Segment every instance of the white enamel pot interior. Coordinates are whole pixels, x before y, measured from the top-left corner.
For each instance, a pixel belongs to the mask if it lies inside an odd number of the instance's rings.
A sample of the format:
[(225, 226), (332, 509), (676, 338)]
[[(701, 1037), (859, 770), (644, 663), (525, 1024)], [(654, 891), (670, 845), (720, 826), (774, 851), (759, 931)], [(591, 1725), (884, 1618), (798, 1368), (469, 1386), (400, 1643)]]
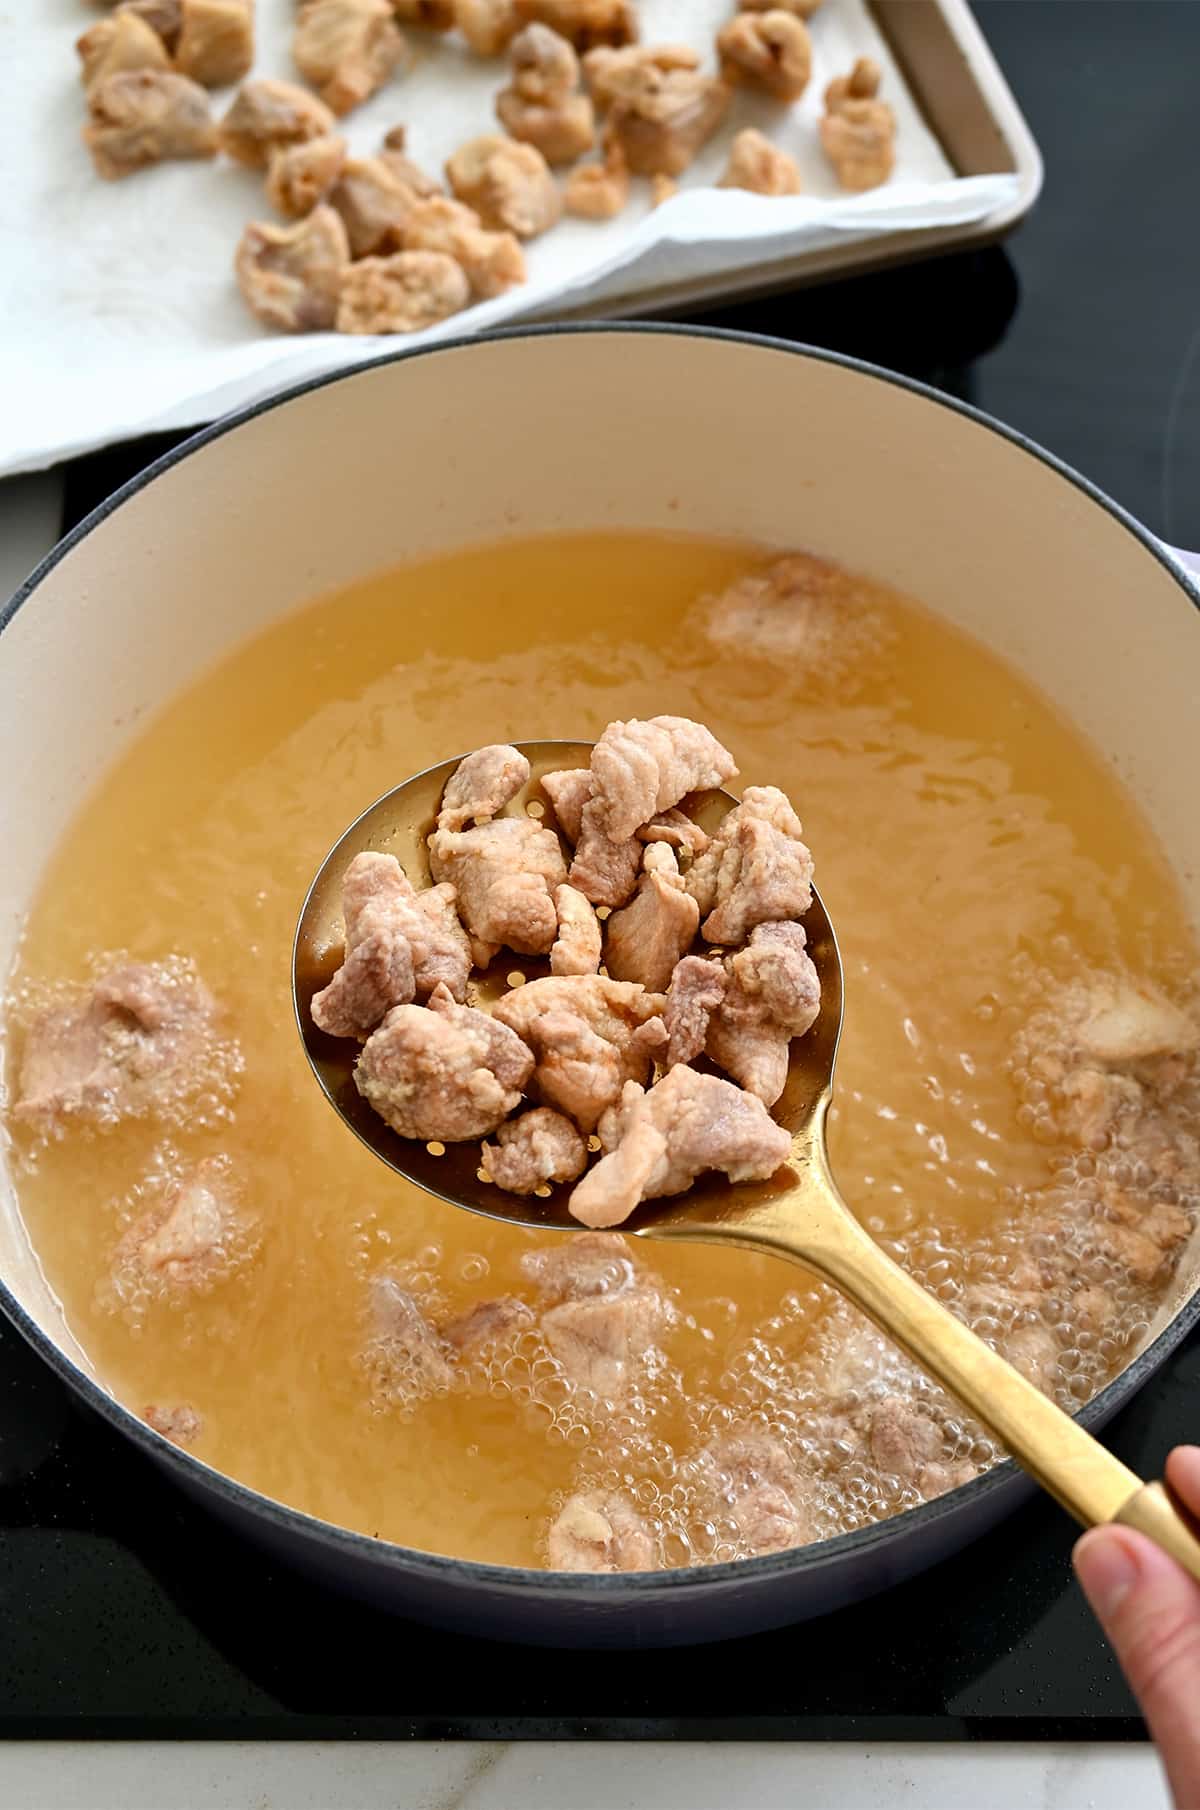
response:
[[(782, 549), (810, 548), (911, 593), (1021, 667), (1102, 750), (1159, 833), (1200, 922), (1200, 816), (1195, 807), (1200, 638), (1197, 590), (1146, 532), (1074, 474), (994, 424), (921, 388), (832, 356), (758, 340), (676, 329), (604, 327), (534, 331), (399, 356), (284, 396), (204, 432), (113, 499), (60, 546), (0, 618), (0, 771), (7, 775), (0, 887), (0, 969), (6, 972), (44, 864), (93, 784), (153, 711), (240, 641), (309, 598), (397, 562), (509, 536), (613, 528), (740, 536)], [(1010, 1464), (925, 1507), (822, 1545), (741, 1564), (639, 1577), (557, 1575), (478, 1565), (397, 1548), (318, 1523), (242, 1488), (162, 1440), (110, 1399), (72, 1344), (24, 1237), (0, 1151), (0, 1306), (84, 1399), (246, 1533), (336, 1585), (407, 1614), (502, 1637), (571, 1644), (665, 1644), (740, 1634), (822, 1612), (915, 1572), (982, 1533), (1018, 1500), (1024, 1483)], [(1148, 1349), (1086, 1411), (1099, 1426), (1183, 1337), (1200, 1314), (1194, 1247)]]

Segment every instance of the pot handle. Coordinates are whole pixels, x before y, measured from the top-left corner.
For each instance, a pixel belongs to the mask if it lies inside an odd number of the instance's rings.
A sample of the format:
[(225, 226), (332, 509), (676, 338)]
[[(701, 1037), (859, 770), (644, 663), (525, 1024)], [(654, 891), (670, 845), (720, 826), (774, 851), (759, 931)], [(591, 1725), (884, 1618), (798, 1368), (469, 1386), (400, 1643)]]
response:
[(1161, 544), (1167, 554), (1186, 569), (1193, 576), (1200, 580), (1200, 553), (1187, 551), (1173, 547), (1164, 542)]

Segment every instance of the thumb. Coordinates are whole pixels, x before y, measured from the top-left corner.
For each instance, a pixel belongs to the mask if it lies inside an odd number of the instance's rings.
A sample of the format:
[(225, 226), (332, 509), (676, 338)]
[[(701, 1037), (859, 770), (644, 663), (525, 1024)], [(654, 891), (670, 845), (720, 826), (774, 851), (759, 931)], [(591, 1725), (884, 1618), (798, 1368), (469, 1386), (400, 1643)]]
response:
[(1129, 1529), (1110, 1524), (1090, 1531), (1076, 1544), (1074, 1559), (1077, 1574), (1093, 1610), (1115, 1650), (1157, 1744), (1178, 1810), (1200, 1810), (1200, 1587), (1154, 1543)]

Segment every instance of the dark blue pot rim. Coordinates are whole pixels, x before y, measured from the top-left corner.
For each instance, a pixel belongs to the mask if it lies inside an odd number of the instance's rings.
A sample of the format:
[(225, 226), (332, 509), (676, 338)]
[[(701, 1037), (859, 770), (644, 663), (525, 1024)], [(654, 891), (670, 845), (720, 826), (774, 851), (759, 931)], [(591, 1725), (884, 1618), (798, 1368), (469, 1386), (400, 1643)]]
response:
[[(81, 1370), (26, 1312), (0, 1280), (0, 1309), (44, 1360), (92, 1409), (152, 1457), (218, 1497), (235, 1511), (347, 1557), (461, 1587), (475, 1582), (490, 1591), (616, 1606), (667, 1595), (714, 1591), (737, 1582), (762, 1584), (853, 1559), (927, 1528), (1015, 1483), (1017, 1466), (1009, 1459), (951, 1493), (879, 1523), (805, 1547), (763, 1557), (663, 1572), (610, 1575), (565, 1573), (484, 1564), (404, 1547), (330, 1524), (252, 1490), (183, 1451), (155, 1433)], [(225, 416), (159, 458), (107, 498), (56, 545), (0, 611), (1, 633), (62, 559), (124, 503), (184, 459), (246, 423), (311, 392), (408, 359), (437, 357), (496, 342), (638, 333), (748, 345), (849, 370), (909, 392), (1008, 441), (1080, 491), (1122, 527), (1170, 574), (1185, 599), (1200, 610), (1200, 587), (1173, 562), (1162, 545), (1141, 523), (1089, 480), (1023, 434), (921, 382), (852, 357), (763, 335), (659, 322), (552, 323), (455, 338), (424, 348), (399, 349), (345, 370), (304, 381)], [(1155, 1341), (1076, 1416), (1084, 1426), (1101, 1425), (1140, 1389), (1200, 1321), (1200, 1290), (1196, 1291)]]

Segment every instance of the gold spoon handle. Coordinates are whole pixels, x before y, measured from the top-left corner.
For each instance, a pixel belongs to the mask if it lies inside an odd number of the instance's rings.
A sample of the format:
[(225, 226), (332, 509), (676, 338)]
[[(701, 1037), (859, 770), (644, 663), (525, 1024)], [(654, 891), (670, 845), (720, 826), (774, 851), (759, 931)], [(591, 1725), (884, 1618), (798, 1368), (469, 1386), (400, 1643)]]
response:
[(715, 1237), (793, 1259), (833, 1282), (1000, 1439), (1022, 1466), (1080, 1522), (1087, 1526), (1116, 1521), (1142, 1531), (1167, 1551), (1200, 1582), (1200, 1529), (1176, 1506), (1161, 1483), (1145, 1484), (886, 1255), (845, 1208), (823, 1162), (806, 1165), (798, 1188), (741, 1222), (663, 1228), (669, 1236)]

